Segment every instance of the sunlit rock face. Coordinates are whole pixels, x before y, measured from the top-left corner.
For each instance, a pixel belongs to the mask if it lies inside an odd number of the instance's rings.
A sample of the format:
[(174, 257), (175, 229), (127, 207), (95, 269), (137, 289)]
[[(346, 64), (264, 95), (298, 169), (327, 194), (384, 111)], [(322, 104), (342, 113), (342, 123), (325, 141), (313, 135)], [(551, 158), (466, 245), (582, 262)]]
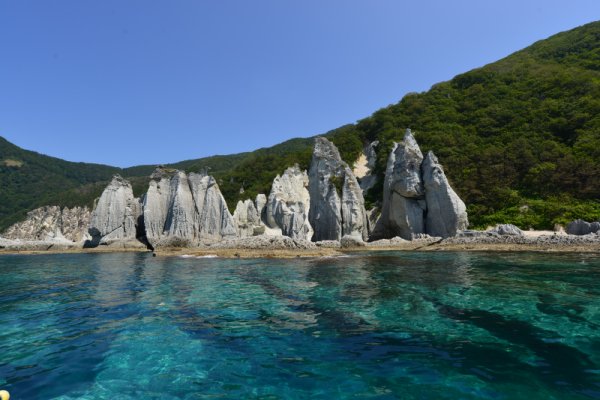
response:
[(342, 161), (339, 152), (333, 143), (319, 136), (316, 140), (308, 176), (310, 201), (309, 220), (314, 232), (312, 241), (339, 240), (346, 235), (362, 238), (365, 241), (368, 237), (368, 225), (362, 192), (354, 175), (346, 163)]
[(140, 200), (134, 197), (133, 190), (130, 182), (118, 175), (115, 175), (98, 200), (92, 213), (89, 228), (89, 233), (94, 244), (108, 244), (114, 241), (121, 240), (135, 240), (137, 235), (138, 221), (142, 211)]
[(425, 159), (411, 131), (407, 129), (402, 142), (395, 144), (388, 158), (384, 186), (384, 191), (381, 215), (374, 229), (371, 239), (391, 238), (397, 236), (409, 240), (424, 234), (439, 237), (446, 237), (453, 236), (458, 232), (467, 228), (468, 220), (465, 205), (451, 187), (440, 164), (434, 154), (430, 152)]
[(260, 215), (253, 200), (248, 199), (244, 201), (238, 201), (233, 216), (234, 222), (237, 228), (238, 236), (242, 238), (252, 236), (258, 234), (262, 225)]
[(465, 204), (454, 191), (451, 187), (445, 175), (443, 168), (439, 163), (437, 158), (431, 150), (427, 155), (422, 165), (422, 171), (427, 209), (425, 223), (426, 233), (432, 236), (447, 237), (454, 236), (458, 232), (464, 230), (468, 227), (468, 219)]
[(386, 169), (382, 207), (382, 212), (373, 233), (375, 239), (398, 237), (409, 240), (415, 235), (425, 233), (424, 216), (426, 206), (423, 183), (421, 176), (421, 165), (423, 161), (423, 156), (419, 147), (410, 130), (407, 130), (401, 143), (395, 143), (388, 159)]
[(159, 168), (152, 173), (148, 191), (144, 199), (143, 213), (147, 239), (151, 246), (191, 246), (218, 241), (225, 237), (236, 236), (236, 228), (232, 217), (228, 210), (227, 205), (213, 177), (201, 174), (190, 173), (188, 177), (183, 171), (175, 171)]
[(86, 207), (61, 208), (57, 206), (45, 206), (28, 212), (26, 219), (14, 224), (0, 235), (6, 239), (32, 241), (48, 241), (56, 240), (60, 241), (79, 242), (83, 240), (87, 237), (87, 231), (90, 218), (90, 210)]
[(277, 175), (273, 182), (271, 190), (266, 204), (265, 221), (269, 228), (280, 229), (283, 235), (296, 239), (310, 240), (313, 234), (313, 230), (309, 221), (310, 197), (308, 189), (309, 180), (306, 171), (300, 171), (298, 164), (285, 170), (281, 176)]

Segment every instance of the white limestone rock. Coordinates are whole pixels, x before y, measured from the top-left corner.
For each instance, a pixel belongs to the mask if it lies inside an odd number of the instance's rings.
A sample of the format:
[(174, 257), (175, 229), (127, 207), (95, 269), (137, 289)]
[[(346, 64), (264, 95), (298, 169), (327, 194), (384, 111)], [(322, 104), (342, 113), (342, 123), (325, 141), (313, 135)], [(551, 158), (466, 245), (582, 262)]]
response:
[(443, 168), (439, 163), (437, 158), (431, 150), (427, 155), (421, 167), (426, 199), (427, 209), (425, 223), (425, 232), (432, 236), (446, 237), (455, 236), (457, 232), (467, 229), (468, 225), (468, 219), (465, 204), (454, 191), (451, 187), (445, 175)]
[(141, 205), (139, 199), (134, 197), (132, 188), (130, 183), (119, 175), (115, 175), (98, 200), (92, 213), (88, 231), (92, 238), (92, 245), (107, 244), (113, 241), (135, 239), (137, 235), (138, 218), (141, 216)]
[(151, 246), (173, 246), (182, 247), (210, 243), (221, 240), (226, 237), (235, 237), (237, 233), (234, 222), (216, 182), (211, 176), (192, 173), (188, 175), (181, 171), (171, 171), (159, 168), (152, 175), (148, 191), (144, 199), (144, 208), (143, 212), (147, 239)]
[(56, 242), (82, 242), (87, 236), (87, 229), (90, 219), (90, 210), (86, 207), (61, 208), (57, 206), (45, 206), (28, 212), (25, 220), (16, 223), (9, 227), (2, 235), (6, 239), (10, 240)]
[(237, 237), (237, 232), (235, 223), (224, 198), (215, 179), (211, 176), (199, 174), (191, 173), (189, 179), (198, 214), (199, 228), (199, 241), (204, 244), (217, 242), (225, 238)]
[[(238, 201), (233, 216), (234, 222), (237, 227), (238, 236), (243, 238), (244, 237), (254, 236), (260, 232), (262, 223), (261, 222), (260, 215), (253, 201), (249, 199), (242, 201)], [(262, 229), (263, 233), (264, 229)]]
[(512, 224), (499, 224), (494, 228), (490, 230), (486, 231), (489, 233), (496, 234), (502, 236), (524, 236), (524, 234), (521, 229), (516, 226)]
[(423, 156), (419, 147), (410, 130), (407, 130), (401, 143), (395, 143), (388, 159), (385, 176), (382, 212), (372, 236), (378, 239), (399, 236), (407, 240), (411, 240), (414, 234), (425, 233), (424, 214), (426, 206), (424, 188), (421, 176), (421, 167)]
[(313, 231), (308, 218), (310, 206), (310, 196), (307, 188), (309, 183), (306, 171), (300, 171), (298, 164), (285, 170), (281, 176), (277, 175), (273, 182), (266, 206), (265, 219), (266, 224), (269, 228), (276, 229), (280, 229), (283, 235), (296, 239), (311, 240)]
[(316, 140), (309, 172), (309, 190), (310, 198), (309, 221), (314, 231), (312, 241), (335, 240), (339, 241), (345, 234), (366, 239), (368, 234), (362, 192), (352, 172), (346, 163), (342, 161), (337, 149), (329, 140), (319, 136)]

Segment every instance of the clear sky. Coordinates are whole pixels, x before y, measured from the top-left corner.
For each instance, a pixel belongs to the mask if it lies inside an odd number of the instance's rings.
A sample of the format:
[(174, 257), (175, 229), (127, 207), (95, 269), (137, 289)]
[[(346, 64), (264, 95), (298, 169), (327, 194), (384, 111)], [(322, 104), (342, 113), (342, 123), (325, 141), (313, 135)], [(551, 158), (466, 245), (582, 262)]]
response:
[(217, 154), (229, 154), (272, 145), (289, 138), (319, 134), (367, 116), (379, 108), (397, 102), (408, 92), (427, 90), (431, 85), (498, 59), (551, 35), (600, 18), (600, 0), (504, 0), (500, 1), (474, 0), (299, 0), (0, 0), (0, 135), (22, 147), (69, 160), (104, 163), (119, 166), (165, 163)]

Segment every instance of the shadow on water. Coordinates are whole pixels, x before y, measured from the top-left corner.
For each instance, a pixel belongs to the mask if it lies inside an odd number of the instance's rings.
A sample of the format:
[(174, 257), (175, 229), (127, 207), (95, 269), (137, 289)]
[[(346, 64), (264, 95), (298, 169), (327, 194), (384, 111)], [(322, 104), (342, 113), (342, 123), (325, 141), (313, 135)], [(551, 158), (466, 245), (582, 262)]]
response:
[[(63, 394), (81, 392), (88, 388), (96, 379), (99, 369), (89, 367), (101, 364), (116, 335), (115, 326), (139, 313), (139, 309), (135, 303), (135, 285), (128, 284), (138, 280), (135, 273), (140, 270), (141, 254), (132, 254), (128, 264), (124, 266), (119, 262), (119, 269), (125, 272), (127, 278), (122, 287), (116, 289), (111, 286), (124, 275), (114, 275), (104, 261), (109, 255), (87, 254), (67, 257), (63, 255), (54, 255), (22, 260), (30, 263), (25, 268), (39, 268), (38, 273), (28, 284), (32, 301), (43, 304), (48, 301), (54, 304), (48, 314), (32, 320), (26, 315), (20, 317), (19, 324), (23, 326), (24, 342), (15, 345), (22, 346), (20, 361), (0, 362), (0, 377), (6, 379), (6, 384), (2, 386), (21, 399), (53, 398)], [(63, 269), (46, 268), (46, 261), (63, 262)], [(40, 262), (39, 266), (31, 265), (32, 260)], [(27, 301), (27, 299), (13, 299), (19, 302)], [(123, 301), (114, 301), (119, 297)], [(113, 277), (108, 282), (106, 277)], [(31, 359), (27, 364), (22, 362)]]
[[(510, 343), (523, 346), (529, 349), (541, 359), (537, 368), (533, 368), (527, 364), (519, 362), (516, 365), (516, 359), (508, 359), (497, 351), (492, 358), (496, 364), (496, 357), (504, 358), (508, 368), (517, 368), (514, 370), (529, 370), (542, 380), (554, 384), (558, 382), (563, 382), (576, 388), (585, 388), (597, 383), (587, 371), (597, 368), (587, 355), (572, 347), (548, 339), (544, 341), (544, 337), (551, 338), (551, 333), (520, 320), (506, 318), (499, 314), (483, 310), (463, 309), (447, 305), (440, 304), (434, 300), (441, 315), (459, 322), (471, 324), (487, 331), (491, 334)], [(484, 350), (479, 347), (468, 350), (466, 360), (477, 360), (483, 353), (487, 359), (492, 354), (487, 354), (489, 349)]]

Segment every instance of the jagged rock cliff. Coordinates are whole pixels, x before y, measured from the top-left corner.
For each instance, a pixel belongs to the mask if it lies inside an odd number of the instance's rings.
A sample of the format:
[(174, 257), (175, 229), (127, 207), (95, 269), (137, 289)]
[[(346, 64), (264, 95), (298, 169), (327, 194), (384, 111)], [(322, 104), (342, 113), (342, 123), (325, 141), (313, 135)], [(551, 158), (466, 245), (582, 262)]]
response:
[(285, 170), (281, 176), (277, 175), (273, 182), (271, 190), (267, 202), (265, 216), (266, 224), (271, 228), (276, 229), (280, 229), (283, 235), (296, 239), (312, 240), (313, 230), (308, 219), (310, 204), (310, 196), (307, 189), (309, 181), (306, 171), (300, 171), (298, 164)]
[(323, 137), (317, 137), (316, 140), (309, 172), (309, 188), (310, 200), (309, 221), (314, 230), (313, 241), (332, 240), (339, 240), (346, 235), (362, 238), (365, 241), (368, 237), (368, 225), (362, 192), (354, 175), (346, 163), (342, 161), (337, 148), (333, 144)]
[(225, 237), (236, 236), (236, 231), (233, 219), (215, 180), (210, 176), (191, 173), (187, 175), (181, 171), (174, 171), (158, 168), (151, 176), (149, 188), (144, 200), (143, 213), (147, 239), (151, 246), (190, 246), (218, 241)]
[(427, 209), (425, 223), (425, 229), (426, 233), (432, 236), (447, 237), (454, 236), (459, 231), (467, 229), (468, 225), (468, 219), (465, 204), (454, 191), (450, 186), (442, 167), (439, 163), (437, 158), (431, 150), (427, 155), (422, 165), (422, 172)]
[(413, 235), (425, 233), (424, 220), (424, 213), (426, 206), (424, 188), (420, 171), (423, 158), (421, 151), (410, 130), (407, 130), (401, 143), (395, 143), (388, 158), (385, 176), (382, 212), (373, 233), (374, 238), (391, 238), (397, 236), (408, 240), (412, 239)]
[(87, 207), (61, 208), (57, 206), (45, 206), (28, 212), (26, 219), (9, 227), (2, 235), (4, 238), (13, 240), (46, 241), (59, 240), (64, 241), (79, 242), (83, 240), (87, 237), (87, 229), (90, 219), (90, 212)]
[(449, 185), (442, 168), (434, 154), (430, 152), (425, 161), (418, 145), (410, 130), (407, 130), (401, 143), (395, 143), (387, 162), (382, 213), (372, 235), (374, 239), (389, 238), (396, 236), (409, 240), (424, 233), (434, 236), (447, 237), (455, 235), (458, 231), (466, 229), (468, 224), (466, 208), (462, 201)]
[(92, 238), (92, 244), (108, 244), (111, 242), (119, 240), (135, 240), (137, 236), (138, 226), (141, 222), (142, 207), (140, 200), (134, 197), (132, 188), (130, 183), (119, 175), (115, 175), (98, 200), (92, 213), (89, 228), (89, 233)]

